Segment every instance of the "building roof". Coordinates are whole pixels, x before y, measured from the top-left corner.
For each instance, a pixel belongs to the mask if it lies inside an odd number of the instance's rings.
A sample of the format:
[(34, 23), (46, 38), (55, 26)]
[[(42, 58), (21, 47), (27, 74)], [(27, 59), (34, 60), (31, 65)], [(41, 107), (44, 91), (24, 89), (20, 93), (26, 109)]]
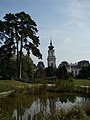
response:
[(54, 47), (52, 44), (52, 40), (50, 40), (50, 46), (48, 47), (51, 51)]

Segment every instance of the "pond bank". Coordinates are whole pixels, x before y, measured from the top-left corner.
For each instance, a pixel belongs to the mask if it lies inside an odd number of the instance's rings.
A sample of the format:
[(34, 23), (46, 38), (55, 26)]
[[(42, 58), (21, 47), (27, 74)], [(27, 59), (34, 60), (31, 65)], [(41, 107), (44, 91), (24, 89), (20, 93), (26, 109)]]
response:
[(10, 90), (12, 91), (1, 92), (0, 95), (0, 99), (2, 97), (6, 97), (10, 95), (14, 92), (16, 91), (14, 90)]
[(0, 96), (7, 96), (14, 93), (15, 90), (15, 94), (21, 93), (28, 94), (43, 94), (45, 92), (49, 92), (64, 93), (74, 93), (89, 94), (90, 92), (90, 81), (88, 80), (74, 80), (70, 81), (66, 80), (62, 80), (55, 83), (55, 82), (51, 84), (47, 83), (49, 82), (44, 81), (40, 83), (27, 83), (19, 81), (11, 80), (0, 80)]

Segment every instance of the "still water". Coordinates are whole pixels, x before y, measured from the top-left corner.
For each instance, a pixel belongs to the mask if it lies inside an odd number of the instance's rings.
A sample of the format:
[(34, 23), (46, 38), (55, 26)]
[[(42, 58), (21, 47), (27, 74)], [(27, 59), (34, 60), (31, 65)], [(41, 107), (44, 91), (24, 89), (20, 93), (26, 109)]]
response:
[(0, 120), (4, 120), (2, 118), (8, 115), (12, 117), (13, 118), (15, 119), (13, 120), (18, 120), (20, 117), (20, 120), (33, 120), (33, 118), (37, 113), (41, 112), (45, 112), (49, 114), (50, 114), (55, 110), (65, 109), (66, 110), (74, 106), (75, 105), (84, 105), (89, 104), (90, 106), (90, 97), (85, 97), (85, 96), (69, 94), (70, 95), (66, 94), (53, 94), (47, 93), (43, 95), (37, 95), (39, 96), (34, 95), (30, 96), (32, 95), (23, 95), (16, 97), (9, 97), (1, 99), (0, 100)]

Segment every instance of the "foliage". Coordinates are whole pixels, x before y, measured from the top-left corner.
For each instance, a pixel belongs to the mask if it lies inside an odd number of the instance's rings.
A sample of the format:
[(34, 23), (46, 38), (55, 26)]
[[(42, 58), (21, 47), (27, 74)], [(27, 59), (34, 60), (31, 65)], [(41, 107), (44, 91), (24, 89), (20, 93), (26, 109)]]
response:
[(11, 118), (13, 117), (7, 114), (5, 118), (1, 119), (4, 120), (14, 120), (14, 118)]
[(37, 91), (38, 88), (38, 92), (40, 89), (40, 94), (44, 89), (44, 91), (55, 92), (63, 92), (61, 93), (65, 92), (69, 92), (73, 93), (71, 92), (78, 93), (82, 93), (82, 90), (80, 86), (82, 85), (82, 86), (86, 85), (90, 85), (90, 81), (86, 80), (68, 80), (70, 81), (62, 80), (60, 82), (60, 80), (56, 83), (55, 81), (53, 84), (47, 85), (48, 82), (46, 81), (40, 81), (41, 84), (37, 83), (39, 84), (31, 83), (33, 84), (18, 81), (12, 80), (0, 80), (0, 88), (1, 92), (6, 90), (7, 88), (7, 91), (11, 89), (11, 88), (16, 90), (20, 90), (22, 93), (24, 90), (28, 91), (26, 90), (30, 91), (34, 91), (33, 90)]
[(75, 85), (74, 80), (70, 80), (72, 79), (68, 80), (60, 80), (56, 82), (57, 83), (53, 85), (52, 83), (52, 86), (48, 87), (48, 91), (53, 92), (70, 92), (71, 93), (75, 92)]
[(90, 76), (90, 65), (87, 67), (83, 67), (80, 71), (79, 76), (78, 74), (77, 78), (82, 79), (88, 79)]
[[(8, 59), (4, 59), (2, 60), (1, 58), (0, 63), (0, 71), (1, 79), (11, 79), (15, 80), (17, 76), (17, 72), (16, 65), (17, 67), (16, 63), (16, 60), (15, 59), (11, 59), (7, 60)], [(34, 77), (34, 68), (35, 70), (33, 62), (30, 57), (26, 56), (28, 55), (23, 55), (22, 58), (22, 81), (28, 82), (33, 81)]]
[(22, 81), (28, 82), (32, 82), (34, 79), (34, 68), (35, 70), (34, 65), (32, 59), (26, 55), (25, 57), (25, 54), (22, 58)]
[(56, 68), (50, 67), (46, 67), (48, 68), (45, 68), (46, 77), (51, 77), (56, 76)]
[(42, 95), (46, 93), (46, 86), (44, 85), (39, 86), (41, 85), (36, 85), (38, 86), (28, 87), (27, 86), (27, 90), (26, 88), (24, 92), (25, 94), (36, 95), (41, 95), (42, 93)]
[(36, 70), (35, 77), (36, 78), (41, 79), (45, 79), (45, 72), (44, 68), (40, 67)]
[(68, 74), (66, 69), (65, 66), (63, 66), (57, 69), (57, 74), (56, 74), (59, 79), (64, 79), (62, 80), (68, 79)]
[(39, 58), (42, 58), (42, 56), (38, 48), (39, 44), (40, 44), (39, 39), (38, 35), (37, 37), (37, 32), (38, 32), (36, 23), (32, 19), (30, 15), (25, 13), (26, 12), (19, 12), (21, 13), (11, 14), (12, 13), (7, 14), (4, 16), (4, 20), (2, 21), (0, 21), (0, 35), (1, 41), (0, 41), (2, 45), (1, 44), (0, 50), (0, 54), (2, 57), (5, 56), (9, 58), (12, 56), (12, 53), (17, 55), (17, 77), (21, 79), (22, 65), (22, 57), (23, 51), (27, 50), (26, 51), (28, 56), (30, 55), (30, 52), (32, 52), (32, 54)]
[(82, 110), (82, 108), (76, 106), (66, 111), (63, 109), (62, 108), (59, 112), (59, 110), (54, 112), (52, 115), (52, 113), (50, 114), (45, 113), (41, 112), (43, 113), (38, 113), (34, 118), (33, 120), (80, 120), (84, 118), (89, 118), (85, 115), (87, 114)]
[(0, 71), (1, 79), (15, 79), (16, 77), (16, 63), (15, 59), (9, 59), (1, 58), (0, 61)]

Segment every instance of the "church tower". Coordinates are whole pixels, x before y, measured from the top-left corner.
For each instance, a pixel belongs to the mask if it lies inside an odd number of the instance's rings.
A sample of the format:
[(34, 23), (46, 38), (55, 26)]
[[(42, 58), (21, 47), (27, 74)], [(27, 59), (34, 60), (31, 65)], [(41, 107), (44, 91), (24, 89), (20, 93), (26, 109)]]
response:
[(47, 60), (48, 64), (48, 67), (52, 67), (56, 68), (56, 62), (55, 53), (54, 46), (52, 44), (52, 40), (50, 40), (50, 45), (47, 47), (49, 48), (48, 51), (48, 56)]

